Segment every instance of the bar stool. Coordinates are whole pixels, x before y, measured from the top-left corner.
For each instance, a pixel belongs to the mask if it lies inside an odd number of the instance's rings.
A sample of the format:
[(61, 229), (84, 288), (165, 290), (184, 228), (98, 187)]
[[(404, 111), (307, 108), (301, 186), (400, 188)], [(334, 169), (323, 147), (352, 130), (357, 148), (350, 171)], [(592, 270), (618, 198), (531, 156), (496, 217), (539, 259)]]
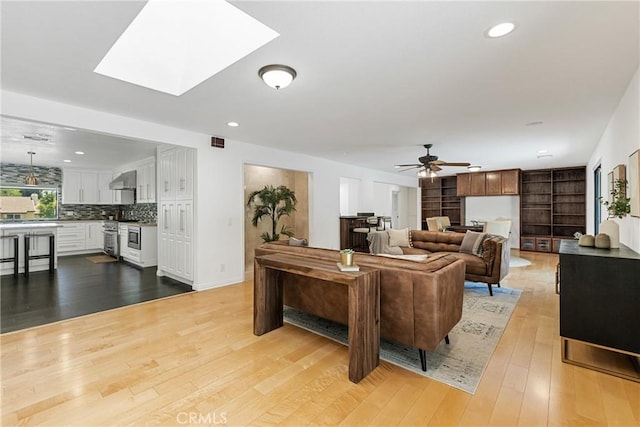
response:
[(4, 235), (0, 237), (3, 239), (13, 239), (13, 249), (14, 249), (12, 257), (8, 257), (0, 258), (0, 263), (10, 262), (14, 262), (14, 277), (18, 277), (19, 271), (19, 251), (18, 247), (19, 243), (19, 235)]
[[(31, 235), (25, 234), (24, 239), (24, 257), (25, 261), (24, 272), (25, 276), (29, 276), (29, 261), (37, 259), (49, 259), (49, 272), (52, 273), (54, 272), (55, 252), (55, 236), (52, 232), (47, 234), (35, 234)], [(49, 243), (49, 254), (33, 255), (29, 255), (30, 243), (31, 238), (38, 238), (41, 237), (48, 237)]]

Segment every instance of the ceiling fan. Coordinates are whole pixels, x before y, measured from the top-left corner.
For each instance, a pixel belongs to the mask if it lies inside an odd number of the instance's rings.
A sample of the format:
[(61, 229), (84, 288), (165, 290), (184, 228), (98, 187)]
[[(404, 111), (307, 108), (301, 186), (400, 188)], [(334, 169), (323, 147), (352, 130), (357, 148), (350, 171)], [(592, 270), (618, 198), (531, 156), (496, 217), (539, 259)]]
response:
[(431, 155), (429, 150), (432, 148), (433, 144), (425, 144), (424, 146), (427, 150), (427, 154), (418, 158), (419, 163), (409, 164), (403, 164), (395, 165), (396, 168), (405, 168), (402, 171), (418, 168), (418, 176), (422, 177), (435, 176), (436, 172), (442, 170), (441, 166), (468, 166), (471, 164), (467, 162), (447, 162), (439, 159), (438, 156)]

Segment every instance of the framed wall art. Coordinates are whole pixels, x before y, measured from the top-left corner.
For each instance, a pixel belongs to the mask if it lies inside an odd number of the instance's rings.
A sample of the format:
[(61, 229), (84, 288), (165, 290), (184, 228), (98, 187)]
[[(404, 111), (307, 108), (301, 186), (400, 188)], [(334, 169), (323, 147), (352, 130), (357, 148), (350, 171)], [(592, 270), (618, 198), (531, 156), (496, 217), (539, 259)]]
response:
[(629, 156), (627, 196), (632, 200), (630, 200), (631, 216), (640, 217), (640, 150), (637, 150)]

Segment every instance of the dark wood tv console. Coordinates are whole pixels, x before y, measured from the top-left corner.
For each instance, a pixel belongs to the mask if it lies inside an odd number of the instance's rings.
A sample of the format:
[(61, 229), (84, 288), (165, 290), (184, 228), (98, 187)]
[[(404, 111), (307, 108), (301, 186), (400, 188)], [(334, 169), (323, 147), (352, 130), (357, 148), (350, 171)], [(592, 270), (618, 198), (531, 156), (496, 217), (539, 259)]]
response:
[[(619, 249), (601, 249), (579, 246), (576, 240), (563, 240), (560, 247), (560, 331), (563, 361), (586, 367), (640, 382), (640, 375), (638, 363), (640, 356), (640, 259), (640, 254), (621, 244)], [(583, 344), (615, 352), (627, 356), (628, 361), (634, 366), (635, 372), (622, 372), (593, 363), (594, 358), (589, 362), (578, 360), (573, 356), (577, 353), (571, 347), (578, 347)]]

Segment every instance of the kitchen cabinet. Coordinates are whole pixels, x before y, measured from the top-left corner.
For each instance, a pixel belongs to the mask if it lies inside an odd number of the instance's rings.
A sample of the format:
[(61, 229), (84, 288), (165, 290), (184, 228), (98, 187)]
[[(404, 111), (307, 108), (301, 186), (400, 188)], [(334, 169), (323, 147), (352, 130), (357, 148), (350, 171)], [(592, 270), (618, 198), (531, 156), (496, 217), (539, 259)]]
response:
[(104, 243), (104, 230), (102, 221), (92, 221), (85, 224), (85, 246), (87, 250), (94, 250), (99, 251), (103, 249)]
[(176, 151), (176, 199), (193, 199), (195, 159), (195, 151), (187, 148), (177, 148)]
[(97, 198), (96, 203), (106, 205), (114, 203), (114, 195), (115, 191), (110, 189), (109, 186), (112, 180), (112, 172), (101, 172), (97, 174)]
[(66, 221), (60, 224), (62, 225), (58, 232), (58, 237), (56, 241), (58, 253), (61, 255), (69, 255), (71, 254), (85, 251), (86, 247), (86, 223), (79, 221)]
[(193, 256), (195, 212), (194, 207), (195, 150), (181, 147), (162, 151), (159, 155), (159, 161), (158, 182), (160, 186), (158, 190), (159, 204), (159, 215), (158, 224), (160, 228), (158, 257), (159, 275), (166, 274), (176, 279), (191, 282), (194, 277), (194, 261)]
[(161, 179), (158, 180), (161, 185), (160, 191), (161, 199), (192, 199), (193, 195), (195, 174), (195, 150), (182, 147), (163, 151), (160, 155), (160, 169)]
[(513, 169), (511, 170), (502, 170), (500, 175), (501, 183), (501, 195), (516, 195), (520, 194), (520, 169)]
[(98, 177), (96, 172), (76, 170), (67, 169), (63, 169), (62, 200), (62, 204), (96, 204), (98, 201)]
[(464, 174), (459, 174), (456, 176), (457, 180), (457, 196), (462, 197), (471, 195), (471, 173), (466, 173)]
[(126, 226), (127, 231), (126, 234), (130, 231), (132, 226), (139, 227), (140, 231), (139, 239), (140, 245), (140, 249), (128, 247), (128, 238), (121, 239), (122, 245), (127, 246), (125, 251), (121, 255), (124, 260), (140, 267), (151, 267), (157, 265), (157, 255), (158, 251), (157, 244), (157, 227), (148, 224), (140, 225), (134, 225), (130, 224)]
[(511, 170), (506, 170), (466, 173), (457, 175), (457, 196), (488, 196), (511, 195), (518, 195), (520, 192), (520, 169), (513, 169)]
[(487, 194), (485, 194), (486, 174), (482, 172), (471, 173), (471, 196), (483, 196)]
[(165, 273), (178, 276), (189, 280), (193, 279), (193, 201), (170, 201), (168, 202), (162, 202), (160, 206), (160, 216), (159, 221), (160, 227), (159, 264), (160, 269)]
[(153, 158), (147, 159), (139, 164), (136, 169), (137, 191), (136, 203), (156, 203), (156, 161), (154, 156)]
[(485, 195), (489, 196), (500, 195), (502, 194), (502, 186), (501, 171), (494, 171), (490, 172), (485, 172)]
[(83, 253), (99, 252), (103, 249), (104, 238), (103, 221), (65, 221), (61, 222), (56, 241), (57, 252), (61, 255), (73, 255)]
[(118, 256), (124, 258), (129, 257), (128, 238), (128, 224), (124, 223), (118, 223), (118, 251), (119, 249)]

